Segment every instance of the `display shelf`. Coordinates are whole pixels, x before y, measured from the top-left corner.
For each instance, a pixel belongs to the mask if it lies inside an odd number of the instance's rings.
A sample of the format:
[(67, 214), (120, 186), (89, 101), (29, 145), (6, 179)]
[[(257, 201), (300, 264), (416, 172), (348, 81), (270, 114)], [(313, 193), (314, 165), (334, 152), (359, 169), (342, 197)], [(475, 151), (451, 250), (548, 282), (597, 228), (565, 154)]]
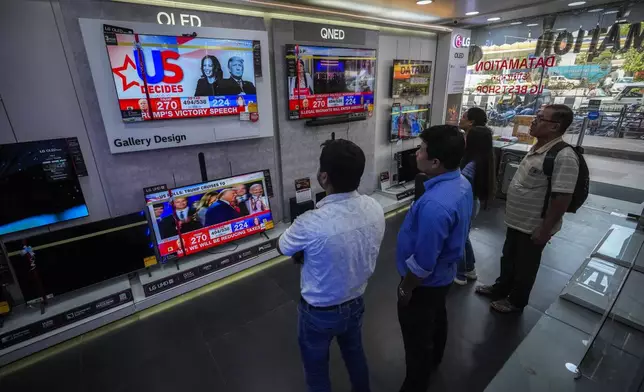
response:
[(0, 366), (4, 365), (43, 349), (87, 332), (134, 313), (133, 299), (129, 278), (121, 277), (70, 294), (49, 300), (45, 313), (41, 315), (40, 306), (30, 307), (23, 305), (16, 307), (11, 315), (6, 320), (4, 326), (0, 331)]
[(633, 268), (637, 271), (643, 273), (644, 273), (644, 244), (643, 244), (636, 259), (635, 260)]
[(406, 198), (399, 200), (392, 198), (379, 192), (369, 195), (376, 200), (381, 206), (385, 214), (396, 210), (402, 208), (411, 204), (414, 198), (413, 194)]
[(397, 201), (405, 200), (411, 198), (413, 199), (415, 192), (415, 181), (410, 181), (403, 184), (398, 184), (384, 190), (377, 190), (375, 194), (382, 195), (390, 199)]
[(639, 251), (644, 242), (644, 234), (632, 228), (616, 225), (612, 225), (608, 231), (596, 246), (592, 253), (592, 257), (600, 257), (604, 259), (609, 260), (623, 267), (630, 268), (633, 264), (638, 256)]

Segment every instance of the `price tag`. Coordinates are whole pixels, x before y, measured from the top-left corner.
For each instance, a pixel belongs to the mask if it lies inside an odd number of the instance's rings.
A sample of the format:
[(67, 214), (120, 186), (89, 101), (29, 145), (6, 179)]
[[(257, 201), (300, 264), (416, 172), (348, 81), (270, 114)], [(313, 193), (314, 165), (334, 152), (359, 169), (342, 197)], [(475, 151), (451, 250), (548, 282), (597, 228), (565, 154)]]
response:
[(1, 301), (0, 304), (0, 314), (4, 314), (9, 313), (10, 309), (9, 305), (7, 301)]
[(158, 264), (156, 256), (149, 256), (143, 259), (146, 268), (150, 267), (154, 265)]

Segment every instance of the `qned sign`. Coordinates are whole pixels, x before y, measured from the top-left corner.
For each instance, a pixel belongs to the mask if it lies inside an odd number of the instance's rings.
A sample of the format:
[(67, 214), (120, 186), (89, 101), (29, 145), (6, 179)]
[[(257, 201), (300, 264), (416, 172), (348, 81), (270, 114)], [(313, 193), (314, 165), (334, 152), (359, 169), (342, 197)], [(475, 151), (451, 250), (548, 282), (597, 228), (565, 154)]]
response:
[(366, 34), (365, 30), (352, 28), (343, 26), (336, 26), (323, 24), (307, 23), (294, 21), (294, 37), (296, 41), (303, 41), (323, 43), (341, 43), (355, 45), (365, 45), (366, 39)]

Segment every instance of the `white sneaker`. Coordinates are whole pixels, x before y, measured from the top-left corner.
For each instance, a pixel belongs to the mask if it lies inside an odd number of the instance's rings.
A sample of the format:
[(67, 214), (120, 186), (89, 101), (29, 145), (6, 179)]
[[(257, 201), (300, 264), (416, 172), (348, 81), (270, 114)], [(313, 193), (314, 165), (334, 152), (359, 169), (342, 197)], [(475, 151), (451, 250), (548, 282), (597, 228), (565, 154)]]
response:
[(465, 275), (468, 280), (477, 280), (478, 278), (478, 276), (476, 272), (476, 269), (474, 269), (470, 271), (465, 273)]
[(454, 278), (454, 283), (462, 286), (467, 285), (468, 282), (467, 279), (460, 279), (457, 277)]

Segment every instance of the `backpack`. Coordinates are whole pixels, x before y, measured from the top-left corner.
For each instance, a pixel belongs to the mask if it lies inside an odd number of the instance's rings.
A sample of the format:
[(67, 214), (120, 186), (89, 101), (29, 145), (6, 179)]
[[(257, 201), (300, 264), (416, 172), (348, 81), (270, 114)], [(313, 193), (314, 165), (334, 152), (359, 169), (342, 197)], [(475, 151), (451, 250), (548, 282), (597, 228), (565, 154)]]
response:
[(552, 182), (552, 176), (554, 168), (554, 164), (557, 154), (563, 149), (569, 147), (573, 149), (577, 156), (579, 161), (579, 171), (571, 202), (566, 212), (576, 213), (579, 208), (584, 204), (589, 194), (590, 177), (588, 167), (583, 155), (584, 151), (582, 147), (575, 147), (567, 143), (562, 141), (553, 146), (547, 153), (543, 165), (543, 173), (548, 177), (548, 187), (541, 216), (544, 217), (548, 208), (551, 194)]

